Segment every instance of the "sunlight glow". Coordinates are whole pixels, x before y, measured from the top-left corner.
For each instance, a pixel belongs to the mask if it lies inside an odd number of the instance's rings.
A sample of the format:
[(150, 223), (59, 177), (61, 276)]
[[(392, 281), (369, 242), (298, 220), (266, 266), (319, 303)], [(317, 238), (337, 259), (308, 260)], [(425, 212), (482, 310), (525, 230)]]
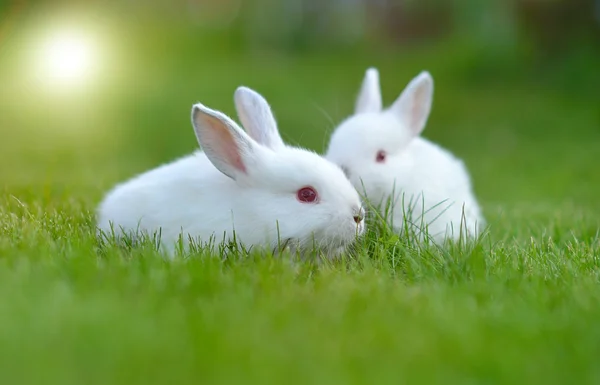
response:
[(46, 80), (50, 81), (55, 85), (74, 85), (86, 81), (91, 76), (97, 60), (95, 48), (91, 41), (81, 34), (74, 31), (67, 33), (64, 32), (51, 37), (43, 45), (41, 51), (41, 55), (37, 60), (42, 72), (41, 76)]

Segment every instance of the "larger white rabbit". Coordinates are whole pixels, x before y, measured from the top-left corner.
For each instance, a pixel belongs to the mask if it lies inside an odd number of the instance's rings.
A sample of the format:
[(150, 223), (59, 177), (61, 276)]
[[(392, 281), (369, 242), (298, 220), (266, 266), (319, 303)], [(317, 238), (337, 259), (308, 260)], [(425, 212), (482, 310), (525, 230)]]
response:
[[(195, 104), (192, 110), (192, 122), (198, 142), (203, 150), (142, 174), (114, 188), (105, 198), (98, 210), (98, 227), (102, 232), (122, 234), (159, 233), (166, 251), (172, 252), (181, 234), (186, 245), (190, 236), (201, 243), (208, 242), (213, 236), (217, 241), (233, 239), (235, 230), (236, 240), (247, 246), (266, 247), (273, 250), (284, 242), (305, 251), (317, 246), (329, 255), (338, 253), (364, 231), (364, 214), (359, 195), (338, 166), (307, 150), (285, 146), (276, 151), (253, 140), (230, 118), (201, 104)], [(245, 103), (252, 130), (258, 135), (260, 130), (277, 133), (277, 126), (268, 104), (258, 93), (240, 86), (235, 93), (235, 99)]]
[(422, 240), (424, 226), (430, 238), (438, 242), (447, 238), (458, 239), (461, 235), (474, 236), (479, 234), (485, 222), (471, 186), (469, 174), (463, 162), (441, 147), (419, 136), (425, 126), (431, 109), (433, 93), (433, 79), (426, 70), (415, 77), (392, 105), (388, 108), (383, 108), (377, 69), (368, 68), (355, 107), (355, 114), (341, 123), (333, 133), (325, 157), (342, 167), (356, 188), (365, 194), (373, 204), (382, 205), (391, 197), (391, 217), (395, 229), (403, 231), (407, 224)]

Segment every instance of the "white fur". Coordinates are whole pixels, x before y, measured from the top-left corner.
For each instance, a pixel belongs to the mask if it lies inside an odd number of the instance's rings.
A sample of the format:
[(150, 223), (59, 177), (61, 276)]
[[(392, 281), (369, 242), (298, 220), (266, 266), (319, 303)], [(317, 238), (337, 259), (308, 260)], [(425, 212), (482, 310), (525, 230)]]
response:
[[(394, 103), (387, 109), (381, 108), (381, 96), (377, 70), (371, 67), (366, 73), (356, 106), (355, 114), (341, 123), (332, 135), (325, 157), (342, 167), (355, 187), (366, 195), (373, 204), (383, 206), (389, 198), (393, 197), (391, 218), (395, 229), (403, 232), (406, 218), (421, 239), (423, 227), (427, 226), (428, 235), (436, 241), (441, 241), (446, 238), (458, 239), (462, 235), (474, 236), (479, 234), (485, 222), (471, 186), (469, 174), (463, 162), (441, 147), (419, 136), (424, 128), (431, 109), (433, 94), (433, 79), (426, 70), (412, 80)], [(387, 153), (386, 162), (376, 163), (376, 153), (381, 150)]]
[[(232, 240), (235, 232), (235, 239), (246, 246), (274, 248), (288, 240), (303, 251), (318, 246), (328, 254), (337, 253), (364, 231), (364, 220), (357, 224), (354, 217), (364, 215), (359, 196), (338, 166), (305, 149), (282, 146), (276, 151), (255, 141), (228, 117), (197, 103), (192, 109), (192, 122), (200, 145), (204, 150), (156, 168), (115, 187), (105, 198), (98, 210), (98, 228), (108, 234), (112, 227), (119, 236), (122, 228), (127, 234), (154, 233), (160, 231), (161, 241), (167, 251), (172, 252), (181, 233), (186, 246), (190, 235), (196, 242), (207, 243), (213, 237), (216, 242)], [(243, 120), (254, 133), (262, 137), (279, 134), (268, 104), (259, 94), (241, 86), (236, 92), (236, 103), (243, 99), (245, 116)], [(301, 203), (295, 193), (304, 186), (313, 186), (319, 194), (318, 203)], [(260, 133), (264, 128), (268, 134)]]

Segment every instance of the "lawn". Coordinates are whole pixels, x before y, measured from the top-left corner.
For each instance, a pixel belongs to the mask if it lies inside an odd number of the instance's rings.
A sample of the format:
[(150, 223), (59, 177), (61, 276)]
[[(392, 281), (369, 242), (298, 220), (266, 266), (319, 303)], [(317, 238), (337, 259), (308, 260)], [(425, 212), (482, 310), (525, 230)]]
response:
[[(388, 54), (354, 55), (345, 53), (289, 55), (279, 53), (237, 54), (188, 37), (171, 26), (158, 27), (144, 37), (154, 42), (139, 45), (135, 33), (121, 37), (128, 65), (113, 71), (106, 82), (77, 95), (41, 89), (16, 76), (19, 40), (15, 36), (0, 64), (0, 134), (0, 183), (0, 359), (0, 376), (2, 384), (399, 384), (590, 384), (600, 382), (600, 237), (600, 173), (598, 169), (600, 138), (597, 91), (587, 78), (576, 84), (563, 80), (563, 72), (537, 74), (513, 64), (513, 72), (501, 70), (511, 64), (448, 55), (450, 48), (438, 47)], [(190, 107), (197, 100), (234, 116), (232, 92), (241, 83), (259, 90), (271, 103), (286, 141), (321, 151), (333, 126), (350, 113), (366, 65), (380, 67), (385, 103), (390, 103), (412, 77), (425, 67), (431, 71), (436, 82), (433, 113), (424, 134), (465, 158), (490, 228), (478, 243), (443, 248), (418, 246), (375, 225), (344, 260), (327, 264), (298, 263), (263, 255), (239, 255), (226, 259), (204, 252), (168, 262), (148, 246), (127, 250), (111, 247), (99, 250), (94, 237), (94, 210), (104, 192), (116, 182), (193, 150), (197, 146), (189, 120)]]

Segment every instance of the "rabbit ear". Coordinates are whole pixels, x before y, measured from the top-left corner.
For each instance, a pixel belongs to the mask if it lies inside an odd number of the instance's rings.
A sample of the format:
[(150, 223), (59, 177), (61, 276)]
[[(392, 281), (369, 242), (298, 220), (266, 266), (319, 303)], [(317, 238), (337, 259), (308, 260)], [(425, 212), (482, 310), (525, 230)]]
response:
[(256, 157), (259, 149), (257, 143), (252, 140), (238, 125), (229, 118), (220, 112), (208, 108), (199, 103), (193, 106), (192, 113), (192, 121), (197, 139), (201, 147), (208, 158), (215, 167), (224, 174), (235, 180), (241, 174), (246, 174), (248, 166), (252, 164)]
[(234, 99), (237, 112), (240, 120), (248, 135), (259, 143), (269, 148), (274, 149), (285, 146), (280, 136), (274, 116), (268, 103), (261, 95), (249, 88), (241, 86), (237, 88), (234, 94)]
[(382, 99), (379, 81), (379, 74), (376, 68), (371, 67), (366, 71), (358, 98), (355, 105), (355, 113), (357, 114), (371, 112), (380, 112), (382, 109)]
[(409, 83), (405, 89), (393, 104), (390, 109), (398, 118), (402, 120), (412, 133), (416, 136), (422, 132), (426, 124), (431, 109), (433, 94), (433, 80), (431, 75), (427, 71), (423, 71)]

